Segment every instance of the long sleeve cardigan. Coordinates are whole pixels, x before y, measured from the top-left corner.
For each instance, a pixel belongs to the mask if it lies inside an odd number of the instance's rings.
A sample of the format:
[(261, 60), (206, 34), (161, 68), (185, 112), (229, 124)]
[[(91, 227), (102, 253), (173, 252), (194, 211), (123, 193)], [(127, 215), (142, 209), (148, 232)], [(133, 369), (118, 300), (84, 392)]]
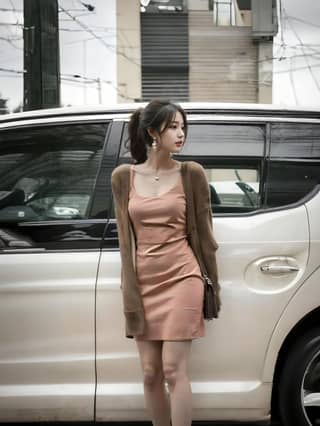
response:
[[(128, 207), (130, 184), (130, 164), (121, 164), (113, 170), (111, 180), (120, 251), (121, 263), (121, 285), (126, 326), (126, 337), (130, 338), (143, 333), (145, 324), (144, 311), (135, 269), (135, 259), (136, 243), (132, 224), (128, 211)], [(195, 161), (186, 161), (181, 163), (181, 171), (183, 187), (186, 195), (186, 229), (188, 241), (197, 259), (201, 269), (205, 268), (217, 291), (217, 301), (220, 308), (220, 286), (218, 282), (218, 273), (216, 259), (216, 252), (218, 245), (214, 238), (212, 220), (210, 194), (207, 178), (203, 167)]]

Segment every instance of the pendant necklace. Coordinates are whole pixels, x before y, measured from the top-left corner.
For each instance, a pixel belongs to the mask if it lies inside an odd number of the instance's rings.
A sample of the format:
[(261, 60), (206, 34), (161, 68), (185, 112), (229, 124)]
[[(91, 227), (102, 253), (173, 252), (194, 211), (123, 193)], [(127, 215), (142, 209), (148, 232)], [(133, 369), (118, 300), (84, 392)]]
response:
[[(158, 171), (156, 171), (155, 175), (153, 177), (155, 181), (159, 181), (160, 177), (158, 174)], [(177, 169), (172, 170), (175, 172), (176, 170)], [(167, 172), (170, 173), (170, 171)]]

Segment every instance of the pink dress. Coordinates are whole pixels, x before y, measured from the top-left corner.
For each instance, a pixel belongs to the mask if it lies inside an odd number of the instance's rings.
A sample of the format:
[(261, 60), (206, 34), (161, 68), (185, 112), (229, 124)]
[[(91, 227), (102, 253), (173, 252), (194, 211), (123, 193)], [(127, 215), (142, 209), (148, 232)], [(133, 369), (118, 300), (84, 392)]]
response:
[(128, 209), (136, 240), (136, 271), (145, 313), (146, 327), (143, 335), (136, 336), (136, 340), (188, 340), (204, 336), (204, 322), (202, 312), (204, 288), (199, 265), (186, 237), (186, 200), (182, 182), (181, 169), (178, 181), (170, 190), (159, 196), (148, 197), (139, 195), (134, 189), (133, 178), (136, 169), (131, 164), (130, 177), (130, 188)]

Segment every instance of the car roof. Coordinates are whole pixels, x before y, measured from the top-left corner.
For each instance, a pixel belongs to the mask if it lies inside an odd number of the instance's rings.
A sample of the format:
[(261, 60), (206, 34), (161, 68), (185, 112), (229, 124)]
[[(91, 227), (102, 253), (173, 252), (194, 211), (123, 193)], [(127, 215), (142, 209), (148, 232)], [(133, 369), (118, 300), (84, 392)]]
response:
[[(178, 102), (185, 111), (189, 114), (230, 114), (234, 115), (267, 116), (273, 115), (291, 117), (297, 117), (320, 118), (320, 108), (310, 107), (299, 107), (285, 106), (273, 104), (228, 103), (196, 102)], [(137, 108), (146, 106), (149, 102), (138, 102), (136, 103), (127, 103), (110, 105), (106, 106), (102, 105), (92, 106), (70, 106), (57, 108), (41, 109), (23, 112), (0, 115), (0, 123), (30, 119), (44, 118), (48, 118), (79, 115), (95, 115), (130, 114)]]

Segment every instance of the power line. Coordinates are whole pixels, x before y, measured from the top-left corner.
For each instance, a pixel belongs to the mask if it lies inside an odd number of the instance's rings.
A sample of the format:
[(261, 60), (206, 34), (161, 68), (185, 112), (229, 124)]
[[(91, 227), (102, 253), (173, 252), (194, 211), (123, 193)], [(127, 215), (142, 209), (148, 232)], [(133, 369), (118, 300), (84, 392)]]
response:
[[(63, 43), (63, 46), (71, 45), (74, 44), (81, 43), (94, 40), (96, 39), (92, 37), (90, 38), (76, 40), (69, 42)], [(103, 37), (106, 38), (111, 37), (109, 36), (107, 37)]]
[(315, 76), (312, 69), (311, 65), (310, 65), (308, 56), (305, 52), (305, 47), (304, 49), (303, 43), (299, 35), (295, 29), (291, 21), (288, 18), (288, 22), (293, 32), (300, 43), (301, 45), (302, 50), (304, 54), (304, 58), (306, 63), (307, 63), (307, 67), (317, 88), (320, 93), (320, 85)]
[(8, 43), (13, 47), (18, 50), (23, 50), (23, 48), (17, 46), (12, 42), (14, 41), (23, 39), (21, 38), (11, 39), (4, 37), (0, 36), (0, 40), (3, 41), (7, 42)]
[[(250, 62), (259, 63), (274, 61), (278, 61), (289, 60), (292, 58), (306, 57), (305, 56), (305, 54), (292, 54), (294, 55), (282, 56), (277, 56), (267, 57), (263, 59), (255, 60), (254, 59)], [(308, 54), (308, 56), (318, 58), (318, 56), (320, 61), (320, 52), (318, 51), (315, 52), (311, 54)]]
[(23, 70), (17, 70), (11, 69), (0, 67), (0, 71), (2, 72), (6, 72), (19, 74), (23, 74), (26, 72)]
[[(115, 50), (114, 46), (111, 45), (105, 42), (103, 38), (99, 36), (85, 24), (79, 20), (71, 14), (64, 8), (60, 5), (59, 4), (60, 9), (65, 13), (85, 31), (92, 35), (95, 39), (96, 39), (105, 47), (109, 50)], [(129, 61), (135, 65), (140, 67), (140, 63), (139, 65), (133, 58), (131, 58), (123, 52), (119, 51), (116, 50), (116, 53), (122, 56)]]
[[(299, 43), (293, 45), (288, 45), (287, 43), (286, 47), (290, 49), (297, 50), (302, 50), (303, 47), (311, 51), (320, 53), (320, 48), (316, 49), (316, 47), (320, 47), (320, 44), (309, 44), (305, 43), (302, 45)], [(274, 42), (274, 45), (277, 46), (281, 46), (281, 44)]]
[(110, 85), (122, 98), (134, 100), (135, 98), (126, 95), (126, 94), (122, 93), (118, 87), (114, 85), (112, 81), (99, 78), (92, 78), (83, 76), (80, 74), (63, 74), (61, 79), (66, 80), (75, 83), (85, 84), (88, 83), (97, 83), (101, 82)]
[(87, 8), (88, 11), (93, 12), (95, 10), (95, 6), (91, 5), (90, 3), (86, 3), (80, 0), (78, 0), (78, 4), (79, 2), (83, 7)]
[(286, 17), (292, 20), (294, 20), (305, 24), (309, 26), (312, 26), (316, 28), (320, 28), (320, 25), (318, 24), (316, 24), (306, 20), (300, 18), (294, 17), (290, 15), (286, 14)]
[(5, 12), (18, 12), (22, 13), (23, 11), (24, 10), (16, 9), (13, 7), (11, 8), (0, 8), (0, 11)]
[[(80, 14), (74, 15), (74, 18), (78, 18), (80, 17), (92, 15), (91, 14), (90, 12), (84, 12), (86, 13), (82, 13)], [(74, 20), (65, 18), (60, 18), (59, 21), (66, 22), (71, 22)]]
[(290, 59), (290, 75), (289, 73), (290, 81), (291, 85), (295, 101), (295, 104), (298, 105), (298, 99), (297, 95), (296, 90), (294, 79), (292, 68), (293, 68), (293, 61), (291, 57)]
[[(13, 13), (15, 17), (17, 23), (19, 22), (17, 10), (15, 7), (15, 4), (14, 6), (13, 0), (9, 0), (10, 3), (13, 10)], [(22, 12), (21, 10), (20, 12)]]
[(0, 22), (0, 26), (17, 26), (23, 28), (24, 26), (24, 25), (17, 22), (18, 23), (16, 23)]

